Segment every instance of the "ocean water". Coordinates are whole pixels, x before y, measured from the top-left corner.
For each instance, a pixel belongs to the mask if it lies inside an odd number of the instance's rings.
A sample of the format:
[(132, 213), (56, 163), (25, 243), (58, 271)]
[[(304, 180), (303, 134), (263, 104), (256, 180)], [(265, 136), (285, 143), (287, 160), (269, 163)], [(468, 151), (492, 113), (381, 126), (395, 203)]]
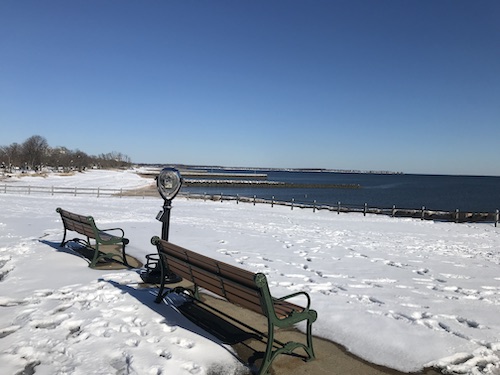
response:
[[(184, 186), (182, 191), (199, 194), (253, 197), (283, 201), (289, 201), (293, 199), (297, 203), (311, 203), (315, 201), (319, 205), (327, 205), (336, 206), (338, 202), (347, 206), (362, 206), (366, 203), (369, 207), (382, 208), (391, 208), (394, 204), (397, 208), (418, 209), (424, 207), (429, 210), (446, 211), (454, 211), (458, 209), (462, 212), (494, 212), (500, 208), (500, 177), (480, 176), (421, 175), (411, 174), (379, 174), (281, 171), (261, 171), (257, 173), (266, 173), (269, 181), (275, 181), (304, 184), (356, 184), (361, 187), (356, 189), (342, 188), (295, 188), (248, 186), (212, 186), (206, 187)], [(251, 173), (251, 171), (240, 171), (246, 173)]]

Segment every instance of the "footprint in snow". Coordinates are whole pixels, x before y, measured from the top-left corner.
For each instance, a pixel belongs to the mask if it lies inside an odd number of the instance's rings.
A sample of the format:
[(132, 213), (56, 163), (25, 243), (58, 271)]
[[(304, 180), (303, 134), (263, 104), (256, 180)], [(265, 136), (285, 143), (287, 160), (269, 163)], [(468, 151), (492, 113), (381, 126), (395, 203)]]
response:
[(0, 330), (0, 339), (5, 337), (15, 332), (21, 328), (19, 325), (15, 325), (1, 329)]
[(70, 318), (72, 316), (69, 314), (60, 314), (51, 319), (46, 319), (34, 320), (30, 322), (30, 326), (31, 326), (37, 329), (54, 329), (59, 326), (62, 322)]
[(123, 353), (112, 360), (110, 361), (110, 365), (116, 370), (116, 374), (136, 374), (137, 372), (133, 369), (132, 364), (133, 360), (133, 356), (127, 353), (123, 352)]
[(424, 269), (420, 269), (415, 271), (412, 271), (420, 275), (424, 275), (428, 273), (429, 271), (429, 269), (425, 268)]
[(172, 358), (172, 353), (166, 350), (161, 350), (157, 351), (158, 356), (159, 356), (168, 360)]
[(216, 251), (220, 253), (221, 253), (221, 254), (230, 256), (241, 253), (238, 251), (233, 251), (235, 250), (231, 251), (226, 249), (220, 249)]
[(14, 268), (13, 266), (8, 266), (7, 268), (6, 264), (10, 261), (11, 257), (7, 257), (5, 258), (0, 259), (0, 282), (4, 280), (11, 271), (15, 269)]
[(198, 365), (195, 363), (186, 363), (181, 366), (191, 374), (199, 374), (202, 370), (202, 368)]
[(194, 347), (195, 347), (195, 343), (189, 340), (178, 338), (173, 338), (172, 340), (171, 338), (171, 343), (185, 349), (190, 349)]
[(10, 307), (15, 306), (24, 305), (28, 303), (26, 300), (20, 300), (12, 298), (6, 297), (0, 297), (0, 307)]

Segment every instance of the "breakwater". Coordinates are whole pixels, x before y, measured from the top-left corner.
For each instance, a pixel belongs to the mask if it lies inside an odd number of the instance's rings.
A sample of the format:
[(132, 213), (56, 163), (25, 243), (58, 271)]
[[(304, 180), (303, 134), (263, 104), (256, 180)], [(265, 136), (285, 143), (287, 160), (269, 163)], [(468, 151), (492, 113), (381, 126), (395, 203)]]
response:
[(274, 188), (309, 189), (358, 189), (362, 186), (358, 184), (339, 184), (317, 183), (302, 183), (286, 182), (262, 180), (227, 180), (223, 179), (219, 180), (197, 179), (186, 178), (184, 181), (185, 186), (210, 187), (233, 187), (240, 186), (253, 187), (253, 186)]

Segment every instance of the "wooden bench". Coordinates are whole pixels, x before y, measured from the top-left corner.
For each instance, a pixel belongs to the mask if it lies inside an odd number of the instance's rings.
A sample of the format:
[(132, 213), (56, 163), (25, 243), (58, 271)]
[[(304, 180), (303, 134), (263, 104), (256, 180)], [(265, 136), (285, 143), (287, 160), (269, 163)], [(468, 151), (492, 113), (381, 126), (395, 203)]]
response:
[[(251, 272), (229, 264), (221, 262), (163, 240), (156, 236), (151, 239), (152, 244), (156, 246), (159, 255), (162, 273), (161, 281), (170, 271), (194, 284), (194, 288), (189, 290), (196, 301), (200, 301), (199, 296), (199, 288), (203, 288), (224, 298), (230, 302), (258, 313), (267, 317), (267, 323), (268, 331), (266, 335), (256, 331), (267, 339), (265, 354), (258, 375), (267, 373), (273, 360), (281, 353), (290, 354), (297, 348), (303, 348), (307, 355), (306, 361), (314, 359), (312, 336), (312, 324), (317, 318), (317, 311), (310, 309), (310, 296), (304, 292), (299, 292), (280, 298), (272, 298), (265, 274)], [(282, 343), (274, 339), (275, 328), (286, 328), (303, 321), (307, 321), (306, 343), (292, 342)], [(160, 303), (168, 293), (178, 292), (179, 288), (165, 289), (165, 281), (162, 282), (155, 302)], [(307, 304), (305, 308), (286, 301), (297, 296), (305, 297)], [(241, 323), (237, 318), (228, 317), (236, 322)], [(252, 328), (245, 324), (245, 328)], [(181, 287), (181, 291), (186, 289)]]
[[(64, 235), (60, 246), (63, 247), (69, 242), (75, 242), (82, 243), (87, 247), (93, 249), (94, 253), (90, 265), (91, 268), (95, 267), (100, 260), (105, 258), (110, 259), (117, 257), (121, 263), (128, 267), (125, 251), (125, 247), (129, 242), (128, 238), (124, 238), (124, 232), (121, 228), (99, 229), (96, 225), (92, 216), (87, 216), (74, 213), (64, 210), (60, 208), (55, 209), (61, 216), (64, 227)], [(113, 253), (106, 253), (100, 252), (100, 245), (121, 245), (121, 254)], [(67, 231), (74, 231), (86, 237), (86, 239), (76, 238), (66, 241)], [(112, 231), (118, 232), (118, 236), (108, 233)], [(90, 239), (93, 239), (94, 244), (92, 246)]]

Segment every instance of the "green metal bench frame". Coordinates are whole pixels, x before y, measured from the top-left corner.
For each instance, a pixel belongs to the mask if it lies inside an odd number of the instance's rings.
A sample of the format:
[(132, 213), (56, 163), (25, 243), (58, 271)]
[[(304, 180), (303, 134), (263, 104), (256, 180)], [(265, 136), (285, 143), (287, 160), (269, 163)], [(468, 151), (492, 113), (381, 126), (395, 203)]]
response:
[[(150, 242), (157, 247), (160, 260), (162, 275), (161, 280), (164, 280), (164, 276), (172, 272), (193, 283), (194, 289), (178, 288), (165, 289), (165, 281), (162, 282), (155, 302), (160, 303), (167, 294), (184, 290), (189, 290), (194, 298), (205, 305), (199, 298), (199, 288), (204, 288), (224, 298), (230, 302), (258, 313), (267, 317), (268, 331), (266, 335), (243, 323), (245, 327), (267, 338), (265, 354), (258, 375), (267, 374), (272, 362), (280, 354), (292, 354), (296, 348), (303, 348), (307, 355), (306, 361), (315, 359), (312, 337), (312, 324), (317, 318), (317, 311), (310, 309), (310, 296), (304, 292), (299, 292), (280, 298), (275, 298), (271, 295), (266, 277), (263, 273), (254, 273), (200, 254), (163, 240), (155, 235)], [(282, 343), (274, 338), (275, 328), (283, 328), (290, 327), (302, 321), (307, 321), (307, 338), (306, 344), (297, 342)], [(307, 304), (305, 308), (286, 301), (296, 296), (302, 296), (306, 298)], [(213, 309), (236, 322), (242, 324), (239, 320), (221, 312), (212, 307)], [(278, 348), (273, 350), (276, 343)]]
[[(124, 237), (124, 233), (123, 229), (119, 228), (99, 229), (96, 225), (94, 217), (82, 215), (70, 212), (59, 207), (55, 210), (60, 214), (64, 227), (64, 235), (60, 246), (63, 247), (69, 242), (83, 242), (85, 246), (94, 250), (93, 258), (89, 266), (93, 269), (101, 259), (118, 258), (119, 261), (128, 267), (125, 250), (125, 246), (129, 243), (128, 239)], [(121, 245), (121, 254), (100, 252), (99, 245)], [(70, 240), (66, 240), (67, 231), (74, 231), (86, 237), (86, 239), (75, 238)], [(117, 231), (121, 235), (112, 235), (109, 231)], [(92, 238), (95, 244), (90, 243)]]

